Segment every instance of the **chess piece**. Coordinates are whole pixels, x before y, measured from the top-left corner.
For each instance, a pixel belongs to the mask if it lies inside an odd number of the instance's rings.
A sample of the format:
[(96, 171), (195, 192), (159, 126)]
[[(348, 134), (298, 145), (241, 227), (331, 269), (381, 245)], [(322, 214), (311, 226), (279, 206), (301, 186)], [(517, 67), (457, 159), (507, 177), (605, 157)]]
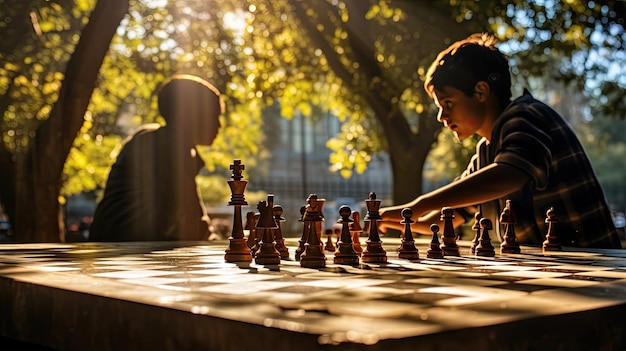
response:
[(248, 182), (242, 178), (242, 172), (245, 168), (240, 160), (234, 160), (234, 163), (229, 166), (232, 172), (231, 179), (227, 182), (231, 191), (231, 199), (227, 205), (234, 207), (233, 225), (231, 235), (229, 238), (229, 246), (225, 252), (225, 260), (228, 262), (252, 262), (252, 256), (251, 251), (247, 244), (243, 228), (241, 206), (248, 205), (245, 200), (244, 191)]
[(273, 215), (273, 195), (267, 195), (267, 201), (260, 201), (257, 206), (260, 214), (259, 219), (256, 225), (256, 234), (260, 241), (258, 245), (259, 247), (255, 255), (255, 263), (262, 265), (276, 265), (280, 263), (281, 259), (280, 253), (277, 251), (274, 239), (277, 227)]
[(373, 263), (387, 263), (387, 255), (382, 245), (382, 242), (379, 235), (377, 221), (383, 220), (379, 212), (381, 201), (376, 199), (376, 193), (370, 192), (368, 200), (365, 200), (367, 206), (368, 212), (364, 220), (365, 222), (369, 224), (369, 235), (366, 243), (366, 247), (361, 254), (361, 258), (362, 262)]
[(246, 224), (244, 229), (248, 231), (248, 236), (246, 244), (252, 252), (253, 257), (258, 248), (258, 239), (256, 233), (256, 216), (255, 212), (251, 211), (246, 213)]
[(476, 256), (492, 257), (496, 256), (495, 255), (495, 250), (492, 244), (491, 245), (491, 240), (489, 234), (489, 230), (493, 229), (491, 220), (483, 217), (480, 221), (481, 231), (481, 235), (478, 244), (476, 248)]
[(285, 246), (285, 241), (282, 232), (281, 226), (281, 222), (286, 221), (282, 216), (284, 211), (281, 205), (273, 205), (273, 215), (277, 228), (275, 231), (275, 237), (274, 239), (276, 244), (276, 248), (279, 252), (282, 259), (289, 259), (289, 251), (286, 245)]
[(326, 229), (325, 234), (327, 238), (327, 240), (324, 249), (329, 252), (335, 252), (336, 249), (334, 244), (333, 241), (333, 230), (331, 229)]
[(295, 255), (295, 259), (299, 261), (301, 255), (304, 250), (306, 242), (307, 242), (309, 233), (309, 229), (304, 221), (304, 218), (306, 210), (306, 206), (302, 206), (300, 209), (300, 213), (301, 215), (299, 220), (297, 220), (303, 224), (303, 226), (301, 236), (301, 237), (298, 241), (298, 247), (296, 248)]
[(401, 224), (405, 224), (405, 226), (401, 241), (401, 245), (397, 252), (399, 252), (398, 256), (399, 258), (412, 260), (419, 259), (419, 254), (418, 250), (415, 245), (414, 239), (412, 234), (411, 223), (415, 222), (411, 219), (413, 215), (413, 211), (409, 208), (405, 208), (400, 212), (403, 218), (400, 222)]
[(481, 229), (480, 224), (480, 220), (483, 218), (481, 213), (480, 212), (476, 212), (474, 216), (474, 220), (475, 219), (473, 224), (472, 229), (475, 233), (475, 237), (473, 239), (471, 243), (470, 250), (472, 254), (476, 254), (476, 247), (478, 244), (480, 237)]
[(342, 205), (339, 210), (340, 219), (336, 221), (342, 225), (341, 233), (334, 256), (334, 263), (339, 264), (357, 265), (359, 262), (359, 255), (354, 249), (351, 235), (349, 225), (353, 220), (349, 218), (351, 211), (350, 206)]
[(459, 247), (457, 244), (457, 238), (454, 227), (453, 223), (454, 215), (454, 209), (450, 207), (443, 207), (441, 211), (441, 216), (440, 218), (443, 222), (442, 244), (441, 247), (443, 250), (445, 256), (460, 256), (460, 252)]
[(438, 233), (440, 229), (439, 225), (435, 224), (431, 224), (430, 229), (432, 233), (432, 239), (430, 244), (430, 248), (427, 251), (427, 258), (444, 258), (444, 251), (441, 249), (439, 239)]
[(354, 249), (360, 256), (363, 250), (359, 239), (361, 234), (363, 230), (360, 224), (360, 213), (357, 211), (352, 211), (352, 221), (349, 226), (351, 235), (352, 237), (352, 241)]
[(545, 222), (548, 226), (547, 234), (546, 239), (543, 243), (543, 252), (550, 251), (561, 251), (562, 249), (560, 241), (556, 233), (556, 226), (558, 219), (555, 211), (552, 206), (546, 213), (546, 217)]
[(305, 208), (304, 219), (303, 219), (306, 230), (308, 233), (308, 239), (304, 246), (304, 249), (300, 256), (300, 264), (302, 267), (313, 268), (321, 268), (325, 267), (326, 259), (320, 239), (321, 234), (318, 234), (319, 223), (323, 221), (323, 217), (320, 211), (320, 202), (319, 204), (317, 194), (310, 194), (307, 200), (307, 204)]
[(515, 216), (511, 206), (511, 200), (506, 200), (506, 204), (501, 214), (500, 218), (500, 222), (504, 227), (504, 239), (501, 245), (500, 250), (501, 254), (519, 254), (521, 250), (516, 237), (514, 225), (516, 222)]

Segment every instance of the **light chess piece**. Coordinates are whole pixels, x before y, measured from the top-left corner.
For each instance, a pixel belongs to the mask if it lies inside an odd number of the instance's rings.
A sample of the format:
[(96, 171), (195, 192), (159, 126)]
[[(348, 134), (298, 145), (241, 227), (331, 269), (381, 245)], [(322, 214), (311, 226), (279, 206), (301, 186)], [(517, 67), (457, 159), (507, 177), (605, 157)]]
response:
[(366, 243), (366, 247), (361, 254), (361, 258), (362, 262), (373, 263), (387, 263), (387, 254), (383, 247), (379, 234), (377, 222), (383, 219), (382, 218), (379, 212), (381, 201), (376, 199), (376, 193), (372, 192), (369, 195), (369, 199), (365, 200), (367, 206), (368, 212), (364, 220), (368, 224), (369, 230), (369, 235)]
[(543, 243), (543, 251), (561, 251), (562, 249), (560, 241), (557, 235), (556, 226), (558, 222), (558, 218), (555, 211), (552, 206), (546, 213), (546, 217), (545, 222), (548, 226), (547, 234), (546, 239)]
[(419, 259), (419, 254), (418, 250), (415, 245), (414, 239), (412, 234), (411, 225), (414, 221), (412, 220), (413, 212), (410, 208), (404, 208), (401, 212), (403, 219), (399, 222), (405, 225), (401, 241), (401, 245), (398, 251), (398, 257), (404, 259), (414, 260)]
[(245, 237), (242, 219), (241, 207), (247, 205), (244, 194), (247, 181), (243, 179), (242, 172), (245, 167), (240, 160), (234, 160), (230, 167), (232, 174), (228, 182), (231, 192), (231, 199), (227, 205), (234, 207), (233, 225), (231, 235), (229, 238), (229, 246), (225, 252), (225, 261), (230, 262), (252, 262), (252, 257), (251, 251), (247, 244)]
[(480, 237), (481, 229), (480, 224), (480, 220), (483, 218), (481, 212), (476, 212), (474, 216), (474, 222), (472, 228), (472, 229), (475, 233), (475, 236), (472, 241), (470, 246), (470, 250), (472, 254), (476, 254), (476, 246), (478, 245)]

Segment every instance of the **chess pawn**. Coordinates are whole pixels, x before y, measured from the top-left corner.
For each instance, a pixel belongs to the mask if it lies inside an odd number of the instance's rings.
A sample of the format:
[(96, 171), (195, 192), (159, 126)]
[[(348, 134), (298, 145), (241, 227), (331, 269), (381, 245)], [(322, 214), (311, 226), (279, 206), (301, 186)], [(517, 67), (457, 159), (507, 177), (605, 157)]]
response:
[(556, 233), (556, 224), (558, 220), (556, 213), (552, 206), (546, 213), (546, 217), (545, 222), (548, 226), (547, 234), (546, 239), (543, 243), (543, 251), (561, 251), (562, 249), (561, 244)]
[(427, 251), (427, 258), (444, 258), (444, 251), (440, 248), (439, 235), (438, 233), (440, 229), (439, 225), (435, 224), (431, 224), (430, 229), (432, 233), (432, 239), (430, 244), (430, 248)]
[(411, 223), (415, 222), (411, 219), (413, 215), (413, 211), (409, 208), (404, 208), (401, 212), (403, 219), (399, 222), (405, 225), (403, 235), (401, 241), (401, 245), (397, 252), (399, 252), (398, 257), (404, 259), (414, 260), (419, 258), (418, 250), (415, 245), (414, 239), (412, 234)]
[(282, 232), (281, 226), (281, 222), (286, 221), (282, 216), (284, 211), (281, 205), (273, 205), (273, 216), (277, 228), (275, 231), (275, 238), (274, 238), (276, 246), (276, 250), (280, 252), (281, 259), (289, 259), (289, 251), (285, 244), (285, 241)]
[(281, 260), (280, 253), (276, 250), (276, 246), (274, 240), (275, 234), (277, 227), (273, 215), (273, 195), (268, 195), (267, 201), (262, 201), (258, 203), (257, 208), (260, 214), (256, 227), (257, 235), (260, 240), (258, 249), (255, 256), (255, 263), (262, 265), (275, 265), (279, 264)]
[(256, 223), (257, 219), (255, 212), (249, 211), (246, 215), (246, 225), (244, 229), (248, 230), (248, 236), (246, 244), (252, 252), (253, 257), (258, 248), (258, 243), (259, 241), (257, 237)]
[(340, 219), (336, 221), (342, 225), (341, 233), (334, 256), (334, 263), (339, 264), (357, 265), (359, 262), (359, 255), (354, 249), (351, 235), (349, 225), (353, 220), (349, 218), (351, 211), (350, 206), (342, 205), (339, 210)]
[(363, 230), (360, 224), (360, 212), (356, 211), (352, 211), (352, 221), (349, 226), (351, 235), (352, 237), (352, 241), (355, 252), (360, 255), (363, 250), (360, 241), (360, 236)]
[(231, 192), (231, 199), (228, 205), (234, 207), (233, 225), (231, 235), (229, 238), (229, 246), (225, 252), (225, 261), (230, 262), (248, 262), (252, 261), (251, 249), (247, 246), (247, 240), (245, 239), (244, 228), (242, 222), (242, 216), (241, 207), (248, 204), (245, 200), (244, 191), (248, 182), (242, 179), (241, 173), (245, 167), (242, 165), (240, 160), (234, 160), (234, 162), (230, 167), (232, 173), (231, 178), (228, 182)]
[(511, 201), (506, 199), (506, 205), (501, 214), (500, 218), (500, 222), (504, 227), (504, 239), (501, 245), (500, 250), (501, 254), (519, 254), (521, 250), (516, 237), (514, 225), (516, 223), (514, 214), (511, 208)]
[(443, 229), (442, 238), (442, 243), (441, 247), (444, 251), (444, 255), (449, 256), (460, 256), (459, 246), (457, 244), (457, 238), (454, 227), (453, 223), (454, 215), (454, 209), (450, 207), (443, 207), (441, 211), (441, 215), (440, 219), (442, 220), (444, 225)]
[(316, 194), (310, 194), (307, 200), (307, 204), (305, 208), (304, 221), (308, 239), (304, 246), (304, 249), (300, 256), (300, 264), (302, 267), (313, 268), (324, 268), (326, 259), (320, 239), (321, 234), (317, 232), (319, 222), (323, 221), (323, 218), (320, 212), (320, 205)]
[(472, 254), (476, 254), (476, 246), (478, 245), (480, 237), (481, 229), (480, 224), (480, 220), (483, 218), (481, 213), (480, 212), (476, 212), (474, 216), (475, 221), (474, 222), (472, 228), (472, 230), (476, 233), (474, 238), (471, 243), (470, 250)]
[(329, 252), (335, 252), (335, 248), (336, 249), (333, 242), (333, 230), (331, 229), (326, 229), (325, 234), (327, 238), (327, 240), (324, 249)]
[(379, 212), (381, 201), (376, 199), (376, 194), (373, 192), (369, 194), (369, 199), (365, 200), (368, 210), (368, 212), (364, 220), (368, 224), (369, 230), (369, 235), (366, 243), (366, 247), (361, 255), (362, 262), (373, 263), (383, 263), (387, 262), (387, 255), (382, 245), (382, 242), (379, 235), (377, 222), (382, 219)]
[(296, 248), (295, 255), (295, 259), (299, 261), (301, 255), (304, 250), (305, 245), (308, 239), (309, 231), (309, 229), (304, 221), (304, 218), (306, 210), (306, 206), (302, 206), (300, 209), (300, 213), (301, 215), (299, 220), (297, 220), (303, 224), (303, 226), (301, 236), (301, 237), (298, 241), (298, 247)]
[(481, 235), (479, 241), (479, 243), (476, 248), (476, 256), (492, 257), (496, 256), (495, 255), (495, 250), (492, 244), (490, 239), (489, 232), (492, 228), (492, 221), (486, 218), (482, 218), (480, 221), (481, 231)]

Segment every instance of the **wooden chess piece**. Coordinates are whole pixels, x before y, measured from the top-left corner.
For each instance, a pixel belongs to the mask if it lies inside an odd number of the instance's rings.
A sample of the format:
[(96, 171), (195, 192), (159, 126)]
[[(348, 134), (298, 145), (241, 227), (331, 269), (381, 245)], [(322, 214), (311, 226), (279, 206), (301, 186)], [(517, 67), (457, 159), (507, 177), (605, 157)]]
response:
[(244, 229), (248, 231), (248, 236), (246, 244), (251, 249), (253, 257), (258, 248), (258, 241), (256, 230), (256, 215), (254, 211), (249, 211), (246, 215), (246, 224)]
[(298, 246), (296, 249), (295, 254), (295, 258), (298, 262), (299, 261), (301, 255), (304, 250), (306, 242), (308, 241), (309, 229), (304, 221), (304, 218), (306, 210), (306, 206), (302, 206), (300, 209), (300, 213), (301, 215), (298, 221), (302, 223), (303, 227), (302, 228), (301, 238), (298, 241)]
[(359, 255), (354, 249), (350, 231), (349, 225), (353, 220), (349, 218), (351, 211), (350, 206), (342, 205), (339, 210), (340, 219), (336, 221), (342, 225), (340, 238), (334, 256), (334, 263), (339, 264), (344, 264), (355, 265), (359, 264)]
[(327, 240), (324, 249), (329, 252), (335, 252), (336, 249), (333, 242), (333, 230), (331, 229), (326, 229), (325, 234), (327, 238)]
[(360, 212), (356, 211), (352, 211), (352, 221), (350, 224), (350, 230), (354, 249), (357, 254), (361, 255), (363, 249), (360, 242), (360, 236), (363, 230), (360, 224)]
[(365, 200), (367, 206), (368, 212), (364, 219), (365, 223), (369, 223), (369, 235), (366, 242), (366, 246), (361, 255), (362, 262), (373, 263), (387, 263), (387, 254), (383, 247), (379, 234), (377, 222), (382, 220), (379, 211), (381, 200), (376, 200), (376, 193), (370, 192), (368, 200)]
[(474, 216), (474, 220), (475, 219), (473, 224), (472, 229), (475, 233), (475, 236), (471, 243), (470, 250), (472, 254), (476, 254), (476, 246), (478, 245), (480, 237), (481, 229), (480, 224), (480, 220), (483, 218), (481, 213), (480, 212), (476, 212)]
[(273, 215), (277, 228), (275, 231), (275, 238), (276, 248), (279, 252), (282, 259), (289, 259), (289, 251), (286, 245), (285, 246), (285, 241), (282, 232), (281, 226), (281, 222), (285, 221), (285, 218), (282, 217), (284, 210), (282, 206), (278, 205), (273, 205)]
[(440, 219), (442, 220), (444, 225), (443, 229), (442, 238), (442, 243), (441, 247), (443, 250), (445, 256), (460, 256), (460, 252), (459, 247), (457, 243), (457, 238), (454, 227), (453, 223), (454, 215), (454, 209), (450, 207), (443, 207), (441, 211), (441, 215)]
[(230, 262), (252, 262), (252, 256), (251, 251), (247, 244), (245, 237), (242, 218), (241, 206), (248, 205), (244, 197), (245, 188), (248, 182), (242, 178), (242, 172), (245, 168), (240, 160), (234, 160), (234, 163), (229, 166), (232, 172), (231, 179), (227, 182), (231, 191), (231, 199), (227, 205), (234, 207), (233, 225), (231, 235), (229, 238), (229, 246), (225, 251), (225, 261)]
[(511, 205), (511, 200), (506, 200), (506, 204), (501, 214), (500, 218), (500, 222), (504, 227), (504, 239), (501, 245), (500, 250), (501, 254), (517, 254), (521, 253), (521, 249), (516, 237), (514, 225), (516, 223), (516, 219), (513, 211)]
[(260, 214), (256, 227), (257, 235), (260, 239), (259, 244), (259, 248), (256, 253), (255, 258), (255, 263), (262, 265), (275, 265), (280, 264), (281, 259), (280, 254), (276, 249), (274, 238), (277, 227), (273, 215), (273, 195), (267, 195), (267, 201), (260, 201), (257, 206)]
[(543, 251), (561, 251), (562, 249), (560, 241), (556, 233), (556, 224), (558, 223), (558, 219), (555, 211), (552, 206), (546, 213), (546, 217), (545, 222), (548, 226), (547, 234), (546, 239), (543, 243)]
[(491, 240), (489, 234), (489, 230), (493, 229), (491, 220), (487, 218), (482, 218), (480, 221), (481, 231), (481, 235), (479, 241), (479, 243), (476, 248), (476, 255), (486, 257), (495, 257), (495, 250), (492, 244), (491, 245)]
[(320, 239), (321, 234), (318, 234), (319, 223), (323, 221), (323, 218), (320, 211), (320, 205), (316, 194), (310, 194), (308, 198), (303, 221), (308, 232), (308, 239), (300, 256), (300, 264), (302, 267), (313, 268), (323, 268), (326, 264), (326, 259)]
[(427, 258), (444, 258), (444, 251), (441, 249), (439, 239), (439, 234), (438, 234), (440, 229), (439, 225), (435, 224), (431, 224), (430, 229), (432, 233), (432, 239), (430, 245), (430, 247), (427, 251)]
[(419, 259), (419, 254), (418, 250), (415, 245), (414, 239), (412, 234), (411, 225), (414, 221), (412, 220), (413, 212), (410, 208), (404, 208), (401, 212), (403, 219), (399, 222), (405, 225), (404, 231), (401, 240), (401, 245), (397, 252), (399, 252), (398, 256), (399, 258), (412, 260)]

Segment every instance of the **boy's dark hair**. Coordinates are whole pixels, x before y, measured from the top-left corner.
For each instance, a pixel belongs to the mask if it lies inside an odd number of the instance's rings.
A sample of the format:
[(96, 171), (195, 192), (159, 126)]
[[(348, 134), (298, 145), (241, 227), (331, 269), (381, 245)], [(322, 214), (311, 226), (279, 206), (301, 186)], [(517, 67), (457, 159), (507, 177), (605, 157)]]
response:
[[(215, 122), (219, 128), (219, 115), (224, 112), (224, 104), (220, 96), (219, 90), (203, 79), (193, 75), (183, 74), (176, 74), (163, 82), (158, 91), (158, 106), (160, 114), (163, 116), (168, 124), (184, 123), (179, 119), (190, 118), (206, 118)], [(191, 116), (178, 116), (181, 107), (185, 107), (195, 113)]]
[(468, 96), (473, 96), (476, 82), (483, 81), (487, 82), (502, 108), (506, 107), (510, 101), (511, 95), (511, 80), (507, 58), (494, 46), (498, 42), (493, 36), (483, 33), (476, 33), (463, 40), (455, 42), (439, 54), (435, 61), (430, 66), (426, 76), (424, 87), (429, 96), (434, 99), (434, 89), (440, 90), (447, 86), (458, 89)]

